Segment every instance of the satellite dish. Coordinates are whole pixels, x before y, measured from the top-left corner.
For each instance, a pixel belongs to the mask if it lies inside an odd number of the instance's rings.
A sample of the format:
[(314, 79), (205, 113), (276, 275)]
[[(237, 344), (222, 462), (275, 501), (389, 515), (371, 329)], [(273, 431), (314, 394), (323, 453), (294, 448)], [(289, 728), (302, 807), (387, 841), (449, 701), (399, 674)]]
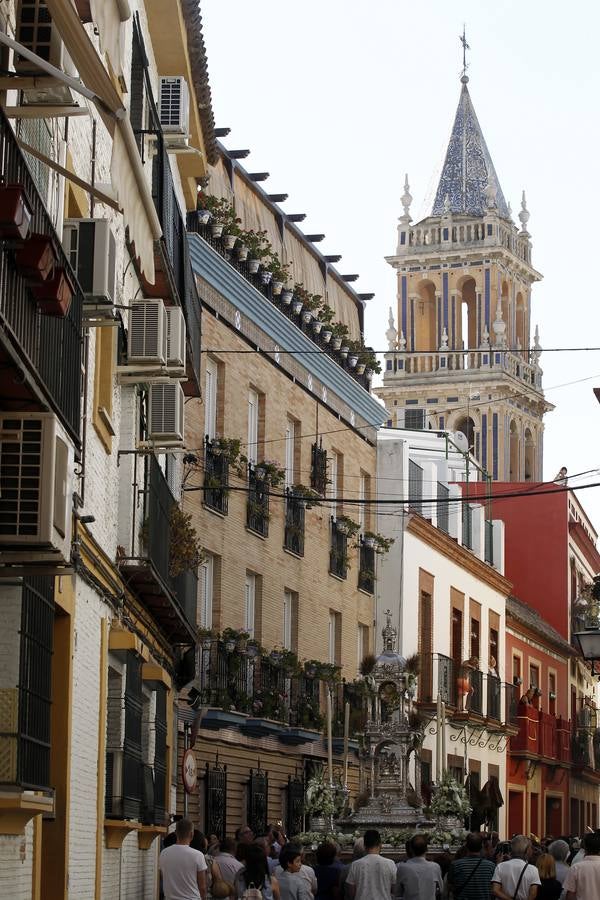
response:
[(461, 430), (453, 433), (452, 439), (454, 443), (462, 452), (467, 453), (469, 450), (469, 445), (468, 440), (465, 434)]

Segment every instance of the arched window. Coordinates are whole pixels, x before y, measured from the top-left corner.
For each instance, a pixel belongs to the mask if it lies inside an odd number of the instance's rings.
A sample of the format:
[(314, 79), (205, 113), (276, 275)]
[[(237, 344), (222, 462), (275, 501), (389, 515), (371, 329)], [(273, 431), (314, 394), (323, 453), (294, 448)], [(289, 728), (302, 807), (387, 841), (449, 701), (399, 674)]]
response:
[(517, 345), (517, 338), (524, 353), (524, 359), (528, 358), (525, 352), (527, 350), (528, 342), (528, 338), (526, 326), (525, 305), (523, 294), (519, 292), (516, 298), (516, 326), (515, 349)]
[(509, 481), (520, 481), (520, 471), (519, 458), (520, 444), (517, 423), (512, 419), (510, 426), (510, 470)]
[(436, 301), (434, 284), (429, 281), (423, 281), (418, 288), (418, 297), (415, 302), (414, 313), (415, 320), (414, 324), (415, 332), (415, 351), (438, 351), (436, 327)]
[(456, 422), (454, 430), (463, 434), (467, 439), (470, 453), (474, 453), (475, 421), (470, 417), (464, 416)]
[(509, 286), (507, 282), (502, 282), (501, 304), (503, 321), (505, 322), (506, 326), (505, 334), (508, 348), (513, 346), (513, 338), (511, 316)]
[(531, 430), (528, 427), (525, 432), (525, 471), (524, 476), (526, 481), (535, 480), (536, 475), (535, 468), (535, 444)]

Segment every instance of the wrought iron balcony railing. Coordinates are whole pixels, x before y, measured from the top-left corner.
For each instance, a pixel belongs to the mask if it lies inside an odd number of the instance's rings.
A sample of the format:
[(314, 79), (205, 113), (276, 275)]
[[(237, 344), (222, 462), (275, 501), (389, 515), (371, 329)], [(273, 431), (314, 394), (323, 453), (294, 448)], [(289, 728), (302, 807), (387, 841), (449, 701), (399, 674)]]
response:
[(343, 579), (347, 578), (348, 564), (348, 537), (347, 532), (341, 524), (337, 520), (332, 517), (331, 522), (330, 566), (329, 570), (331, 574)]
[(359, 589), (371, 594), (375, 591), (376, 576), (375, 567), (376, 554), (373, 546), (368, 546), (364, 538), (361, 538), (359, 553), (359, 562), (358, 585)]
[(218, 443), (206, 437), (205, 442), (204, 481), (204, 502), (206, 506), (224, 515), (228, 514), (228, 493), (229, 461), (227, 455), (223, 453)]
[(260, 477), (256, 467), (250, 465), (248, 471), (247, 527), (251, 530), (264, 537), (268, 536), (269, 524), (269, 483), (266, 478)]
[(305, 524), (305, 513), (306, 501), (301, 498), (294, 495), (288, 488), (286, 494), (284, 544), (285, 548), (299, 556), (304, 556)]
[[(0, 176), (4, 183), (22, 185), (32, 212), (30, 232), (47, 237), (51, 243), (57, 265), (67, 273), (74, 289), (71, 304), (65, 317), (41, 314), (27, 281), (15, 263), (15, 253), (6, 245), (0, 246), (0, 333), (1, 341), (14, 365), (27, 373), (52, 410), (60, 417), (76, 446), (80, 446), (82, 331), (81, 327), (83, 296), (25, 159), (7, 119), (0, 109)], [(26, 386), (28, 379), (21, 377), (19, 383)]]
[(146, 459), (146, 468), (142, 483), (134, 487), (134, 509), (141, 499), (142, 516), (139, 541), (132, 547), (129, 555), (122, 556), (119, 560), (119, 565), (131, 586), (141, 598), (165, 632), (174, 643), (192, 643), (196, 633), (197, 599), (197, 572), (188, 569), (173, 575), (171, 538), (172, 528), (172, 516), (176, 503), (164, 474), (155, 456), (149, 455)]

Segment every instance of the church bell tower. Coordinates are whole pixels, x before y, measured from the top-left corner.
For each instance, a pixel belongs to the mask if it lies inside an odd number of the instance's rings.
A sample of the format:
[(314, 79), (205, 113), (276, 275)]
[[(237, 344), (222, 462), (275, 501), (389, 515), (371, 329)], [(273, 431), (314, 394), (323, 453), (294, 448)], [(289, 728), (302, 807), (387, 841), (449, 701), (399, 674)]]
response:
[(390, 312), (383, 386), (375, 390), (389, 411), (392, 426), (461, 432), (480, 464), (494, 481), (540, 481), (543, 476), (543, 414), (554, 407), (544, 399), (538, 330), (530, 333), (531, 286), (542, 277), (531, 265), (531, 239), (527, 228), (529, 215), (523, 191), (517, 227), (504, 196), (471, 101), (467, 76), (463, 73), (459, 102), (439, 181), (426, 217), (413, 224), (410, 212), (412, 200), (406, 178), (395, 254), (385, 259), (397, 272), (397, 318)]

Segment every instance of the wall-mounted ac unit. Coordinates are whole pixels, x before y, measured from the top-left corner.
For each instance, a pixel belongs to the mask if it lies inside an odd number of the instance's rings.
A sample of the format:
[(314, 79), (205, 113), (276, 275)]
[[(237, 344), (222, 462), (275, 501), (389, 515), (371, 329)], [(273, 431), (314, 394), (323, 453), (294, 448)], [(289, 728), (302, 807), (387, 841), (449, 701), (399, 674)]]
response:
[(159, 116), (167, 147), (187, 147), (189, 136), (189, 92), (186, 80), (181, 76), (164, 76), (160, 78), (159, 93)]
[(182, 387), (178, 381), (165, 381), (152, 382), (149, 387), (148, 398), (148, 440), (156, 446), (182, 446), (184, 438), (184, 396)]
[(181, 308), (172, 306), (166, 308), (167, 318), (167, 363), (169, 367), (176, 367), (180, 368), (185, 367), (186, 355), (186, 326), (184, 317)]
[(116, 258), (115, 236), (107, 219), (68, 219), (64, 221), (63, 234), (63, 245), (85, 296), (98, 300), (104, 300), (113, 304), (117, 301)]
[(128, 336), (128, 365), (134, 367), (138, 364), (146, 365), (165, 366), (167, 361), (167, 342), (168, 326), (167, 313), (162, 299), (156, 299), (133, 304), (130, 312)]
[[(46, 61), (69, 74), (75, 74), (73, 64), (65, 49), (58, 30), (53, 23), (45, 0), (18, 0), (16, 15), (16, 41)], [(64, 84), (49, 82), (46, 87), (42, 77), (41, 84), (34, 89), (27, 89), (24, 93), (26, 102), (34, 105), (47, 104), (73, 104), (73, 95), (70, 89)], [(14, 64), (16, 71), (22, 73), (41, 73), (40, 68), (24, 57), (15, 54)]]
[(37, 549), (49, 554), (54, 561), (68, 563), (70, 559), (74, 465), (74, 449), (58, 419), (51, 413), (18, 412), (12, 413), (2, 412), (0, 416), (0, 559), (3, 551), (23, 550), (30, 559)]

